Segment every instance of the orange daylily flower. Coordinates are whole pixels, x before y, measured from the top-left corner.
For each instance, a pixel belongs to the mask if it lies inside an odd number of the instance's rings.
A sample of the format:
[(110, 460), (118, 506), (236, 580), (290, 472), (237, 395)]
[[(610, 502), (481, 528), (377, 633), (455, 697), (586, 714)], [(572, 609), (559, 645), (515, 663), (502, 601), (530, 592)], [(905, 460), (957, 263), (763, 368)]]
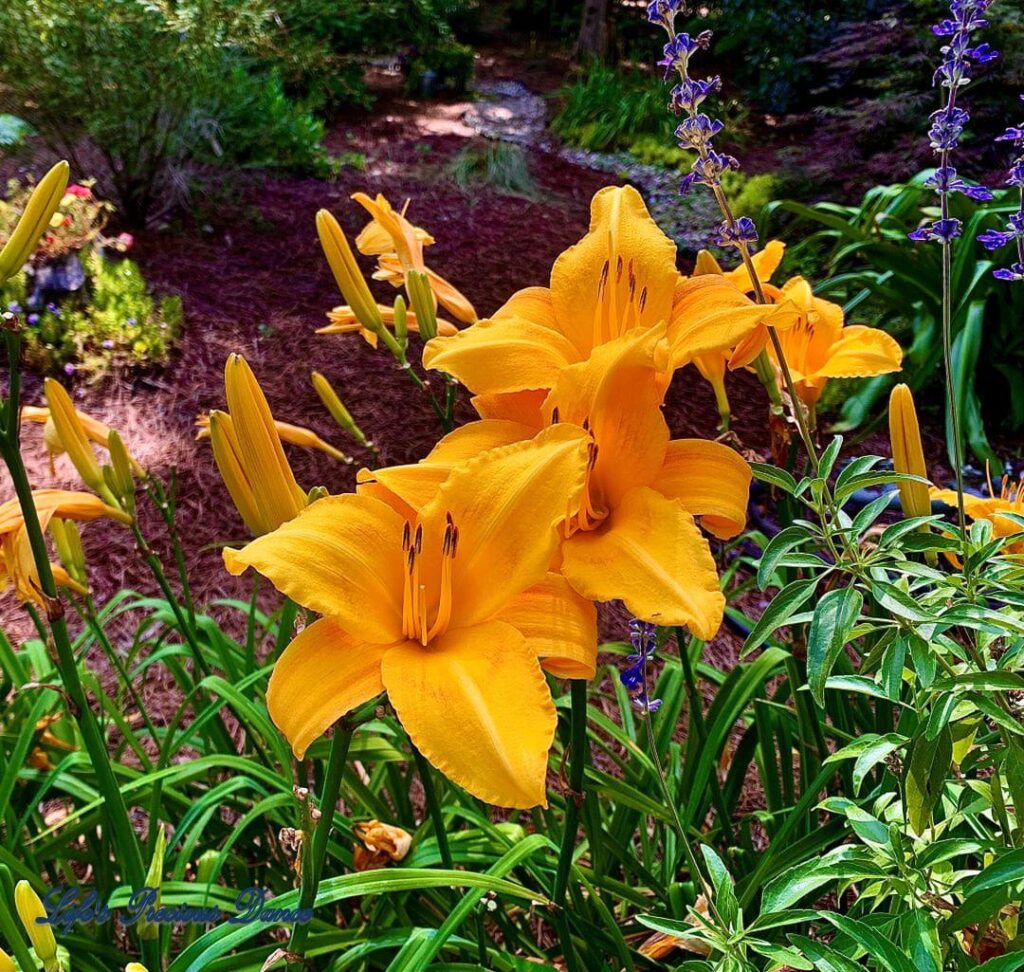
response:
[(275, 667), (266, 695), (270, 715), (301, 759), (311, 742), (348, 711), (385, 691), (414, 744), (439, 770), (480, 799), (499, 805), (526, 808), (545, 803), (545, 773), (557, 717), (541, 666), (581, 677), (594, 674), (596, 663), (596, 617), (593, 605), (574, 593), (562, 577), (548, 573), (568, 501), (578, 503), (587, 473), (588, 436), (578, 428), (562, 426), (469, 461), (451, 474), (422, 509), (407, 516), (368, 494), (322, 498), (275, 531), (223, 555), (229, 572), (237, 575), (252, 566), (297, 603), (322, 615), (287, 647)]
[[(721, 538), (734, 536), (744, 527), (751, 470), (737, 453), (721, 444), (698, 439), (673, 440), (660, 409), (671, 355), (663, 324), (645, 332), (638, 330), (597, 347), (587, 361), (564, 367), (540, 410), (541, 425), (559, 428), (572, 424), (587, 432), (590, 458), (585, 488), (577, 505), (569, 507), (563, 528), (561, 572), (580, 596), (599, 601), (621, 599), (636, 617), (666, 625), (684, 625), (706, 640), (720, 627), (725, 603), (708, 543), (695, 525), (698, 516), (705, 530)], [(421, 464), (360, 473), (361, 490), (391, 501), (401, 510), (420, 509), (468, 457), (536, 435), (539, 427), (527, 421), (485, 419), (462, 427), (442, 440)]]
[(491, 395), (552, 388), (562, 368), (585, 361), (599, 347), (637, 328), (645, 330), (658, 323), (666, 323), (673, 369), (689, 362), (695, 354), (735, 345), (761, 321), (778, 311), (757, 306), (728, 282), (711, 278), (686, 280), (675, 270), (676, 246), (656, 225), (637, 190), (627, 186), (601, 188), (592, 201), (590, 230), (582, 240), (562, 253), (553, 265), (549, 287), (531, 287), (517, 292), (491, 317), (453, 336), (431, 340), (424, 350), (423, 365), (452, 374), (477, 395)]
[[(714, 388), (717, 401), (725, 401), (724, 380), (726, 366), (734, 370), (752, 362), (769, 342), (768, 325), (781, 329), (791, 326), (797, 321), (796, 309), (783, 303), (775, 305), (777, 311), (749, 331), (738, 344), (694, 355), (693, 362), (702, 375)], [(719, 278), (733, 287), (741, 297), (753, 293), (754, 289), (749, 273), (743, 263), (727, 273), (709, 251), (703, 250), (698, 253), (692, 279)], [(778, 289), (768, 286), (770, 279), (782, 261), (786, 244), (773, 239), (750, 258), (766, 296), (778, 297)]]
[[(274, 420), (274, 427), (282, 442), (304, 448), (322, 452), (339, 461), (346, 462), (351, 461), (343, 453), (310, 429), (278, 420)], [(197, 416), (195, 423), (198, 430), (195, 440), (200, 441), (211, 438), (210, 428), (211, 422), (209, 413), (204, 413)]]
[[(19, 601), (41, 603), (40, 584), (20, 502), (15, 498), (0, 505), (0, 590), (11, 587)], [(55, 519), (68, 519), (85, 521), (106, 517), (125, 523), (130, 522), (130, 517), (122, 511), (106, 504), (97, 496), (91, 493), (56, 489), (40, 489), (32, 493), (41, 528), (45, 531)], [(56, 584), (85, 594), (85, 589), (70, 577), (62, 565), (50, 563)]]
[[(225, 366), (225, 388), (228, 412), (214, 410), (207, 419), (215, 462), (236, 508), (250, 532), (256, 536), (267, 533), (294, 517), (307, 505), (308, 496), (297, 483), (282, 446), (282, 430), (275, 421), (254, 373), (241, 355), (231, 354)], [(291, 427), (303, 433), (308, 431)]]
[[(1006, 514), (1024, 515), (1024, 475), (1015, 482), (1004, 476), (997, 494), (990, 478), (988, 484), (989, 497), (985, 497), (964, 493), (964, 511), (972, 520), (987, 519), (992, 525), (993, 537), (1004, 537), (1021, 535), (1021, 540), (1008, 546), (1006, 551), (1017, 554), (1024, 554), (1024, 526)], [(931, 499), (940, 501), (953, 508), (957, 508), (957, 494), (955, 490), (932, 487), (929, 492)]]
[[(43, 424), (43, 438), (50, 460), (51, 473), (53, 471), (53, 461), (55, 457), (65, 453), (65, 446), (58, 433), (49, 406), (23, 406), (21, 412), (21, 421)], [(112, 429), (102, 421), (75, 408), (74, 412), (87, 439), (107, 450)], [(137, 476), (144, 477), (146, 473), (142, 466), (129, 454), (128, 458), (133, 470)]]
[[(327, 313), (329, 324), (316, 330), (316, 334), (340, 334), (357, 332), (375, 349), (378, 344), (378, 335), (361, 323), (353, 308), (348, 305), (339, 305)], [(395, 320), (395, 308), (377, 304), (377, 308), (384, 325), (393, 329)], [(449, 321), (437, 319), (438, 334), (450, 335), (457, 333), (458, 329)], [(419, 332), (419, 325), (415, 313), (411, 309), (406, 311), (407, 330)]]
[[(898, 342), (883, 330), (862, 325), (845, 326), (842, 308), (838, 305), (814, 296), (810, 284), (800, 276), (790, 279), (778, 292), (779, 300), (788, 300), (798, 310), (799, 318), (795, 325), (778, 333), (779, 341), (795, 385), (797, 396), (810, 408), (814, 408), (829, 378), (849, 378), (868, 377), (899, 371), (902, 364), (903, 352)], [(773, 347), (768, 346), (769, 354), (778, 368), (778, 360)]]
[(366, 193), (358, 192), (351, 196), (370, 214), (372, 221), (356, 237), (356, 245), (360, 252), (378, 257), (378, 269), (373, 278), (386, 281), (397, 287), (404, 285), (407, 272), (415, 270), (426, 274), (435, 298), (443, 306), (458, 320), (470, 324), (478, 319), (472, 304), (457, 288), (426, 265), (423, 256), (423, 247), (434, 243), (434, 239), (424, 230), (413, 225), (405, 216), (407, 205), (397, 212), (381, 193), (372, 199)]

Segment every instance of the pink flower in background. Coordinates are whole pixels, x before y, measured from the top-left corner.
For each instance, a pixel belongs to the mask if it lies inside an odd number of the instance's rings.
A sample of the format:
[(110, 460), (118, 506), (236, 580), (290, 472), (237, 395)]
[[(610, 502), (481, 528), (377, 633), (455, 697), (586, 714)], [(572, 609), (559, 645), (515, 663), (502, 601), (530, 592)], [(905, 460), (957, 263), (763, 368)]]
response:
[(116, 239), (120, 249), (125, 251), (132, 247), (134, 243), (134, 238), (132, 234), (127, 232), (121, 232)]
[(66, 194), (76, 196), (82, 198), (91, 198), (92, 193), (88, 187), (78, 184), (70, 184), (66, 190)]

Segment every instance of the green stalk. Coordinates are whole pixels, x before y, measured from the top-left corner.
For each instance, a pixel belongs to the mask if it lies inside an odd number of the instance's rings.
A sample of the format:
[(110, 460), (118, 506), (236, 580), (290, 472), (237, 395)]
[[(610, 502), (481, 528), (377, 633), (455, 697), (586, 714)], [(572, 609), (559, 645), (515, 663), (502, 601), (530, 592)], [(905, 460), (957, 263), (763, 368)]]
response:
[[(703, 709), (703, 701), (697, 688), (696, 679), (686, 643), (685, 630), (678, 626), (675, 630), (676, 641), (684, 676), (691, 719), (699, 742), (702, 747), (707, 743), (707, 735)], [(719, 820), (724, 832), (726, 842), (730, 844), (735, 843), (729, 812), (717, 775), (712, 772), (711, 779), (712, 796), (716, 806)]]
[[(299, 901), (299, 910), (312, 909), (323, 873), (329, 836), (340, 791), (349, 749), (354, 729), (345, 719), (335, 725), (318, 809), (321, 814), (306, 848), (307, 866), (304, 870)], [(288, 948), (294, 954), (303, 955), (308, 936), (309, 924), (296, 924), (293, 929)]]
[(571, 707), (570, 712), (570, 735), (568, 792), (561, 847), (558, 859), (552, 900), (554, 907), (552, 920), (563, 948), (563, 956), (570, 972), (575, 972), (579, 967), (574, 945), (571, 938), (567, 913), (567, 896), (570, 873), (578, 834), (581, 807), (584, 796), (583, 789), (585, 771), (588, 755), (586, 744), (587, 704), (587, 681), (573, 678), (570, 682)]
[(415, 745), (409, 740), (425, 795), (429, 815), (431, 819), (440, 856), (443, 866), (449, 870), (453, 869), (453, 862), (447, 837), (442, 809), (438, 799), (430, 765)]
[(569, 789), (561, 848), (556, 873), (553, 895), (554, 905), (559, 908), (564, 907), (579, 823), (580, 809), (583, 797), (583, 784), (586, 762), (587, 682), (582, 679), (572, 679), (570, 683), (571, 703)]
[[(26, 468), (20, 452), (20, 334), (8, 330), (3, 333), (9, 361), (10, 394), (5, 411), (5, 424), (0, 449), (20, 504), (36, 570), (47, 607), (47, 616), (58, 668), (66, 694), (74, 710), (72, 714), (78, 723), (96, 777), (97, 787), (103, 798), (103, 808), (115, 845), (119, 849), (126, 877), (133, 888), (141, 888), (145, 885), (146, 870), (139, 844), (129, 818), (126, 805), (111, 764), (105, 740), (87, 697), (78, 671), (63, 609), (58, 597), (44, 536), (39, 521)], [(142, 941), (142, 948), (147, 967), (155, 971), (161, 967), (158, 943)]]

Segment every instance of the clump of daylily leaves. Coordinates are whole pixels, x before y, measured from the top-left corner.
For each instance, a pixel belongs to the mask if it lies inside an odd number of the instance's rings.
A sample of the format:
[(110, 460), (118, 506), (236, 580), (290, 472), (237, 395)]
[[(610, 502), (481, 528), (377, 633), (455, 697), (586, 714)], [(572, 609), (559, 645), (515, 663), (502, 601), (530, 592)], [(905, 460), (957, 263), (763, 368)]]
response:
[[(331, 310), (324, 334), (360, 333), (438, 416), (439, 441), (419, 463), (387, 467), (322, 371), (310, 380), (337, 425), (370, 460), (351, 493), (298, 483), (284, 447), (315, 448), (341, 464), (353, 461), (339, 446), (274, 416), (250, 364), (234, 353), (225, 364), (225, 406), (196, 420), (250, 540), (224, 545), (225, 569), (255, 578), (239, 642), (194, 603), (171, 488), (138, 462), (118, 431), (80, 410), (60, 382), (46, 382), (43, 403), (22, 405), (17, 321), (3, 331), (12, 379), (0, 416), (0, 448), (17, 496), (0, 507), (1, 577), (31, 617), (40, 638), (19, 652), (0, 642), (6, 706), (0, 713), (0, 931), (14, 955), (0, 951), (0, 971), (87, 966), (93, 947), (107, 964), (185, 972), (223, 960), (245, 970), (336, 959), (347, 967), (425, 969), (445, 950), (480, 968), (638, 969), (660, 962), (689, 970), (872, 969), (896, 972), (1024, 968), (1019, 935), (1024, 748), (1018, 696), (1024, 689), (1024, 490), (1007, 478), (984, 499), (931, 485), (911, 389), (895, 385), (888, 410), (893, 469), (875, 455), (844, 459), (839, 436), (822, 446), (817, 404), (827, 381), (896, 374), (903, 352), (887, 333), (846, 319), (802, 277), (776, 282), (785, 247), (735, 220), (717, 182), (725, 244), (740, 261), (701, 252), (688, 276), (634, 188), (607, 186), (592, 199), (590, 232), (556, 259), (548, 283), (518, 291), (485, 317), (425, 260), (435, 238), (382, 196), (354, 196), (371, 219), (351, 244), (334, 216), (321, 211), (315, 224), (345, 304)], [(129, 652), (119, 650), (109, 609), (95, 605), (78, 524), (97, 520), (130, 534), (161, 595), (132, 605), (148, 615)], [(60, 950), (35, 892), (84, 861), (110, 905), (129, 906), (133, 889), (152, 888), (153, 899), (130, 937), (77, 931)], [(171, 928), (160, 923), (160, 901), (223, 904), (241, 880), (274, 887), (276, 909), (316, 916), (274, 936), (258, 923)], [(674, 438), (661, 408), (674, 375), (692, 365), (710, 384), (724, 428), (721, 439)], [(730, 432), (729, 373), (747, 367), (761, 379), (778, 464), (763, 463)], [(69, 176), (62, 163), (42, 181), (0, 259), (0, 280), (21, 268)], [(654, 0), (651, 15), (670, 35), (665, 57), (690, 95), (683, 134), (712, 130), (693, 102), (689, 57), (708, 42), (674, 32), (675, 0)], [(39, 425), (51, 458), (72, 464), (82, 490), (32, 488), (19, 445), (23, 426)], [(598, 604), (618, 602), (632, 618), (633, 646), (604, 645), (610, 657), (630, 653), (621, 685), (598, 650)], [(159, 665), (184, 699), (174, 718), (153, 719), (138, 675)], [(716, 672), (701, 652), (726, 622), (744, 643), (731, 672)], [(168, 571), (139, 521), (140, 502), (159, 511), (174, 562)], [(94, 646), (109, 659), (117, 696), (89, 674), (81, 655)], [(390, 306), (375, 298), (355, 253), (376, 259), (375, 278), (401, 291)], [(696, 173), (706, 182), (723, 159), (698, 138)], [(272, 618), (261, 613), (257, 574), (284, 596)], [(464, 389), (479, 417), (455, 428), (455, 404)], [(494, 823), (488, 806), (529, 812)], [(941, 503), (964, 510), (954, 526)], [(699, 679), (716, 688), (706, 707)]]

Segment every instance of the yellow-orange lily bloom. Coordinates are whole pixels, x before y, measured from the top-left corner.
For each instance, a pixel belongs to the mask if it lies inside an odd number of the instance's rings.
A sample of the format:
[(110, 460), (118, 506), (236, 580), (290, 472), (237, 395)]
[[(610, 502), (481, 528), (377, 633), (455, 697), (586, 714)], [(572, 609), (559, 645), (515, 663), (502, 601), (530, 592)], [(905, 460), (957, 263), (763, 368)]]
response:
[[(289, 444), (304, 448), (322, 452), (337, 460), (347, 462), (348, 458), (343, 453), (310, 429), (278, 420), (274, 420), (274, 427), (281, 440)], [(202, 414), (196, 417), (196, 426), (198, 430), (195, 440), (199, 441), (210, 438), (210, 414)]]
[[(18, 600), (40, 602), (40, 583), (30, 545), (20, 502), (15, 498), (0, 505), (0, 591), (8, 586), (12, 587)], [(130, 516), (117, 508), (107, 505), (97, 496), (89, 492), (54, 489), (33, 490), (33, 498), (41, 528), (45, 531), (52, 521), (63, 519), (86, 521), (106, 517), (128, 524), (131, 520)], [(56, 584), (84, 593), (84, 588), (70, 577), (60, 564), (50, 563)]]
[[(889, 402), (889, 423), (893, 462), (896, 472), (908, 474), (927, 479), (928, 475), (913, 396), (909, 387), (902, 383), (896, 385), (891, 392)], [(901, 506), (907, 517), (928, 516), (932, 510), (927, 483), (911, 482), (899, 482)]]
[[(375, 349), (378, 344), (378, 335), (371, 329), (362, 324), (353, 308), (348, 305), (339, 305), (327, 313), (329, 324), (316, 330), (317, 334), (340, 334), (357, 332)], [(393, 306), (377, 305), (378, 312), (384, 325), (393, 328), (395, 320), (395, 311)], [(438, 334), (449, 335), (457, 333), (458, 329), (449, 321), (437, 319)], [(407, 329), (411, 331), (419, 332), (419, 324), (413, 311), (407, 309), (406, 314)]]
[(560, 254), (552, 269), (549, 287), (529, 287), (513, 295), (492, 317), (449, 337), (439, 337), (426, 344), (423, 365), (452, 374), (479, 397), (553, 388), (561, 369), (586, 360), (599, 347), (636, 328), (647, 329), (658, 323), (666, 323), (672, 369), (687, 363), (698, 353), (734, 346), (762, 320), (777, 313), (775, 308), (758, 307), (727, 281), (711, 277), (685, 279), (675, 270), (676, 245), (656, 226), (638, 192), (629, 186), (601, 188), (592, 200), (590, 230), (581, 241)]
[[(964, 511), (972, 520), (985, 519), (991, 523), (993, 536), (1002, 537), (1021, 535), (1021, 540), (1010, 545), (1006, 549), (1010, 552), (1019, 554), (1024, 553), (1024, 527), (1006, 514), (1024, 515), (1024, 475), (1015, 482), (1004, 476), (997, 496), (990, 479), (988, 486), (989, 496), (985, 497), (964, 493)], [(957, 504), (957, 492), (951, 489), (940, 489), (933, 487), (930, 491), (930, 497), (955, 508)]]
[[(43, 439), (51, 460), (51, 471), (53, 458), (65, 453), (65, 446), (58, 433), (49, 407), (41, 406), (23, 406), (20, 420), (44, 425)], [(104, 422), (82, 411), (75, 409), (75, 414), (87, 439), (105, 449), (108, 448), (110, 435), (113, 430)], [(130, 465), (137, 476), (144, 477), (146, 472), (133, 456), (129, 455)]]
[[(790, 326), (798, 319), (794, 308), (783, 304), (776, 306), (776, 310), (747, 333), (737, 344), (693, 355), (693, 363), (713, 388), (719, 403), (727, 402), (724, 383), (726, 365), (734, 370), (750, 363), (768, 345), (768, 324), (780, 329)], [(743, 264), (728, 272), (724, 271), (713, 255), (707, 249), (698, 252), (692, 279), (707, 277), (718, 278), (732, 286), (741, 295), (749, 295), (754, 289), (749, 273)], [(778, 293), (775, 289), (766, 287), (784, 257), (785, 245), (774, 239), (751, 257), (757, 278), (767, 294), (773, 296)], [(683, 295), (678, 295), (677, 300), (684, 299)]]
[[(725, 603), (709, 546), (694, 522), (697, 516), (707, 531), (721, 538), (735, 536), (744, 526), (751, 470), (737, 453), (721, 444), (698, 439), (673, 440), (660, 409), (670, 353), (662, 324), (646, 332), (637, 330), (598, 347), (587, 361), (563, 368), (540, 410), (543, 424), (561, 428), (570, 423), (586, 431), (591, 455), (586, 485), (579, 504), (568, 509), (563, 531), (561, 572), (581, 596), (597, 601), (622, 600), (636, 617), (666, 625), (685, 625), (704, 640), (713, 636), (721, 624)], [(426, 502), (451, 471), (473, 454), (537, 434), (536, 425), (502, 419), (473, 422), (446, 437), (421, 464), (360, 473), (361, 489), (385, 498), (390, 494), (400, 509), (415, 509)]]
[(262, 391), (250, 367), (241, 355), (232, 354), (225, 365), (225, 384), (228, 412), (214, 411), (209, 416), (210, 437), (216, 463), (235, 506), (249, 530), (256, 536), (269, 532), (296, 516), (307, 505), (307, 495), (298, 485), (283, 450), (281, 436)]
[[(799, 311), (799, 319), (793, 326), (778, 332), (780, 344), (794, 382), (797, 395), (809, 408), (815, 406), (829, 378), (869, 377), (899, 371), (902, 364), (903, 352), (898, 342), (883, 330), (861, 325), (844, 326), (843, 310), (840, 306), (815, 296), (809, 283), (803, 277), (793, 277), (779, 291), (779, 298), (790, 302)], [(777, 368), (779, 363), (773, 347), (769, 346), (768, 350)]]
[(545, 803), (545, 769), (556, 723), (555, 710), (538, 660), (579, 677), (593, 674), (596, 662), (596, 619), (593, 605), (574, 594), (562, 577), (548, 572), (568, 502), (577, 502), (587, 474), (587, 435), (577, 428), (561, 426), (526, 441), (486, 453), (454, 470), (419, 513), (407, 516), (370, 495), (335, 495), (313, 503), (299, 516), (239, 551), (225, 550), (225, 564), (233, 575), (253, 566), (300, 605), (324, 615), (289, 644), (275, 667), (267, 692), (268, 712), (301, 758), (312, 741), (349, 710), (385, 691), (416, 747), (446, 776), (488, 803), (525, 808)]
[(381, 193), (371, 199), (366, 193), (358, 192), (351, 197), (371, 215), (371, 221), (356, 238), (356, 246), (363, 254), (378, 256), (378, 269), (373, 278), (386, 281), (397, 287), (402, 286), (409, 271), (418, 271), (426, 274), (435, 298), (457, 320), (471, 324), (478, 319), (472, 304), (457, 288), (426, 265), (423, 256), (423, 247), (434, 243), (434, 239), (425, 231), (413, 225), (404, 215), (409, 203), (400, 211), (396, 211)]

